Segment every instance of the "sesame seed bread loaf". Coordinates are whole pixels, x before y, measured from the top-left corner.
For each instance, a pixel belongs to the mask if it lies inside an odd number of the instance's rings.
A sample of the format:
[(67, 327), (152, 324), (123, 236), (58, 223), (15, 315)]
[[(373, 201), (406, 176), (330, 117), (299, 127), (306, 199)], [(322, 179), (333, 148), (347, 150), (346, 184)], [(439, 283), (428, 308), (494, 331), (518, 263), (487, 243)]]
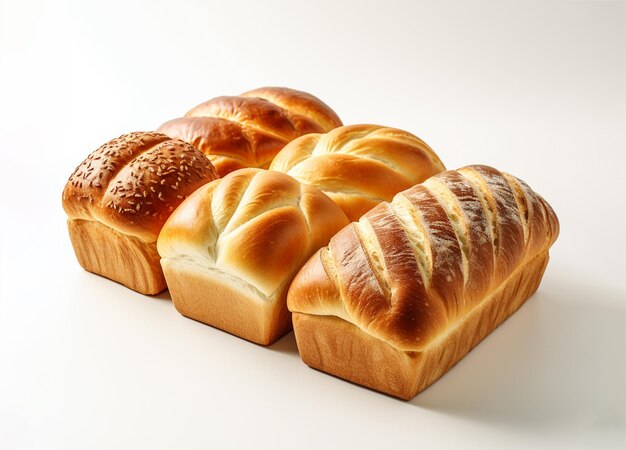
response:
[(156, 240), (162, 226), (171, 213), (186, 197), (200, 186), (217, 178), (216, 172), (210, 162), (202, 153), (186, 142), (171, 139), (164, 134), (151, 132), (135, 132), (124, 135), (105, 144), (88, 156), (76, 169), (67, 182), (62, 197), (63, 206), (68, 216), (68, 226), (71, 240), (79, 263), (88, 271), (107, 277), (141, 293), (156, 294), (166, 288), (156, 249)]
[(558, 236), (559, 224), (556, 215), (546, 201), (519, 179), (486, 166), (469, 166), (458, 170), (444, 172), (396, 195), (391, 202), (383, 202), (337, 234), (307, 262), (297, 275), (288, 292), (288, 306), (293, 315), (294, 330), (300, 354), (306, 364), (345, 379), (408, 400), (435, 381), (521, 306), (538, 287), (548, 261), (548, 251)]
[(270, 169), (287, 173), (302, 182), (313, 185), (331, 197), (344, 211), (350, 220), (356, 221), (366, 212), (382, 201), (390, 201), (396, 193), (406, 189), (445, 169), (443, 164), (431, 148), (419, 138), (410, 133), (398, 129), (374, 125), (350, 125), (336, 128), (326, 134), (308, 134), (287, 144), (273, 160)]
[(158, 239), (158, 249), (170, 292), (175, 306), (181, 314), (254, 342), (265, 345), (272, 343), (291, 329), (291, 318), (286, 306), (286, 293), (292, 278), (308, 257), (328, 242), (332, 235), (349, 223), (340, 208), (325, 195), (312, 186), (304, 185), (285, 174), (249, 168), (236, 171), (197, 190), (175, 210), (162, 229)]
[(167, 122), (160, 126), (158, 130), (172, 137), (184, 140), (195, 146), (208, 156), (216, 168), (219, 175), (223, 176), (237, 169), (249, 167), (268, 168), (272, 160), (285, 144), (304, 134), (326, 132), (342, 124), (335, 112), (319, 99), (308, 93), (287, 88), (273, 87), (266, 87), (253, 90), (237, 96), (225, 96), (214, 98), (193, 108), (182, 117)]

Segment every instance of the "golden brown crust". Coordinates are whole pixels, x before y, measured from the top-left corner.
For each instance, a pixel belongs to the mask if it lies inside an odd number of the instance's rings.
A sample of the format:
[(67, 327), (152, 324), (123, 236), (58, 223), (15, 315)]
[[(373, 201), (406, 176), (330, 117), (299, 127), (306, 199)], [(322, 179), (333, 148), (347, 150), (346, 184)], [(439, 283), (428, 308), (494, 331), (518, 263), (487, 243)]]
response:
[(120, 283), (140, 293), (151, 295), (157, 294), (167, 288), (160, 264), (160, 259), (157, 251), (155, 242), (145, 242), (135, 237), (121, 233), (99, 222), (79, 219), (68, 219), (68, 228), (71, 241), (80, 265), (87, 271), (98, 274)]
[(317, 97), (305, 92), (282, 87), (262, 87), (240, 94), (245, 97), (249, 97), (260, 98), (271, 102), (284, 109), (297, 128), (302, 128), (301, 122), (315, 122), (317, 126), (323, 133), (342, 125), (341, 120), (331, 108)]
[(286, 307), (285, 295), (273, 303), (258, 296), (256, 292), (232, 279), (229, 275), (217, 270), (211, 270), (187, 260), (169, 258), (163, 260), (163, 270), (169, 282), (168, 284), (174, 305), (181, 314), (192, 319), (202, 322), (261, 345), (269, 345), (288, 332), (291, 328), (290, 314)]
[(283, 146), (292, 140), (305, 134), (325, 132), (341, 125), (341, 121), (333, 111), (319, 99), (307, 93), (285, 88), (266, 87), (247, 92), (239, 96), (225, 96), (214, 98), (195, 107), (186, 113), (184, 117), (168, 121), (159, 127), (159, 131), (172, 137), (181, 139), (197, 147), (212, 161), (221, 177), (235, 170), (244, 167), (268, 168), (273, 158)]
[(105, 144), (91, 154), (81, 163), (70, 177), (63, 192), (63, 206), (69, 218), (96, 221), (122, 233), (136, 237), (146, 242), (155, 242), (162, 225), (176, 207), (194, 190), (217, 177), (215, 170), (203, 154), (186, 142), (171, 139), (162, 133), (135, 132), (124, 135)]
[(382, 201), (390, 201), (396, 193), (408, 188), (445, 169), (438, 157), (427, 144), (415, 136), (402, 130), (374, 125), (351, 125), (336, 128), (324, 135), (318, 134), (310, 134), (294, 140), (285, 146), (272, 162), (270, 169), (287, 173), (302, 182), (315, 186), (327, 194), (341, 207), (351, 220), (356, 220), (374, 206)]
[(558, 220), (547, 203), (520, 180), (486, 166), (469, 166), (455, 171), (445, 172), (396, 195), (391, 203), (382, 203), (333, 237), (328, 245), (310, 259), (297, 276), (290, 289), (288, 303), (291, 311), (319, 315), (335, 315), (355, 325), (362, 330), (402, 351), (421, 351), (461, 320), (487, 295), (496, 288), (517, 268), (538, 254), (546, 252), (558, 235)]
[[(288, 314), (280, 315), (284, 320), (280, 323), (271, 320), (273, 325), (260, 334), (258, 340), (250, 338), (251, 332), (241, 319), (235, 320), (234, 316), (243, 314), (241, 310), (228, 312), (228, 303), (212, 296), (200, 298), (174, 280), (179, 272), (186, 272), (185, 267), (194, 266), (194, 281), (195, 285), (205, 283), (204, 292), (211, 292), (211, 286), (232, 296), (239, 292), (245, 292), (243, 304), (254, 298), (261, 303), (271, 316), (285, 306), (286, 291), (295, 273), (313, 252), (327, 243), (332, 235), (348, 223), (344, 213), (329, 198), (315, 188), (302, 184), (285, 174), (258, 169), (241, 169), (204, 186), (191, 195), (172, 215), (162, 229), (157, 243), (163, 266), (172, 268), (165, 273), (173, 300), (184, 314), (259, 343), (266, 343), (267, 336), (278, 337), (277, 330), (287, 330)], [(258, 307), (251, 305), (249, 315), (262, 314), (257, 320), (261, 323), (269, 320)], [(222, 320), (230, 315), (233, 320), (232, 327), (224, 325)], [(204, 271), (204, 275), (197, 275), (198, 271)], [(239, 325), (242, 332), (236, 332)]]
[(441, 337), (419, 352), (403, 351), (375, 337), (351, 323), (333, 315), (319, 315), (293, 312), (294, 331), (300, 355), (307, 365), (364, 386), (407, 400), (428, 387), (452, 367), (483, 339), (516, 311), (537, 290), (548, 261), (548, 255), (544, 252), (520, 266), (496, 289), (491, 292), (473, 309)]

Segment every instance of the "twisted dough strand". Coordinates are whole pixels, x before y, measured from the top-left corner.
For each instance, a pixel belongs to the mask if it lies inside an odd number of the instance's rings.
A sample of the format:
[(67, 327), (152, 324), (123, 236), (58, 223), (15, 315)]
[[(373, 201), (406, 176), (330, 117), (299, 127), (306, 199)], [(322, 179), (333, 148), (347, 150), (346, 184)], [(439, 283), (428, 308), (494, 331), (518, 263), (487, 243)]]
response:
[(445, 169), (438, 157), (426, 143), (417, 137), (405, 131), (376, 125), (352, 125), (337, 128), (325, 134), (310, 134), (299, 138), (287, 144), (275, 158), (269, 169), (287, 173), (302, 182), (313, 185), (326, 193), (341, 207), (351, 220), (356, 220), (374, 206), (382, 201), (390, 201), (396, 193), (408, 188)]
[(287, 143), (300, 136), (310, 133), (326, 132), (341, 125), (341, 121), (331, 109), (319, 99), (307, 93), (285, 88), (268, 87), (247, 92), (239, 96), (225, 96), (214, 98), (195, 107), (186, 113), (184, 117), (168, 121), (159, 127), (159, 131), (190, 143), (202, 151), (215, 166), (221, 177), (233, 171), (244, 167), (268, 168), (273, 158)]

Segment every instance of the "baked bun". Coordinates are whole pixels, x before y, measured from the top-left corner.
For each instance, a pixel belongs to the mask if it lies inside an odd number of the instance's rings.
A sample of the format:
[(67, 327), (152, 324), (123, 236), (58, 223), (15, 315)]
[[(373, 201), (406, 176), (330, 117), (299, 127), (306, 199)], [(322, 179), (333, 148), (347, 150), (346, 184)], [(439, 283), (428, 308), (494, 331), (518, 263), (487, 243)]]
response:
[(250, 168), (236, 171), (197, 190), (174, 212), (162, 229), (158, 241), (158, 251), (174, 304), (181, 314), (260, 344), (269, 345), (291, 329), (291, 319), (286, 307), (286, 293), (293, 276), (311, 254), (327, 243), (333, 234), (349, 223), (341, 209), (316, 188), (301, 184), (285, 174)]
[(249, 167), (268, 168), (273, 158), (285, 144), (304, 134), (326, 132), (342, 124), (335, 112), (319, 99), (307, 93), (291, 89), (275, 87), (266, 87), (247, 92), (239, 96), (228, 96), (218, 97), (201, 104), (186, 113), (184, 117), (172, 120), (162, 125), (158, 130), (174, 138), (179, 138), (192, 144), (206, 154), (214, 165), (219, 175), (223, 176), (237, 169)]
[(334, 129), (326, 134), (310, 134), (299, 138), (286, 145), (273, 161), (269, 169), (286, 173), (304, 183), (310, 184), (321, 190), (334, 200), (344, 211), (351, 221), (358, 220), (363, 214), (382, 201), (390, 201), (395, 194), (425, 180), (429, 177), (444, 170), (444, 166), (432, 149), (424, 142), (412, 134), (402, 130), (374, 125), (350, 125)]
[(365, 386), (408, 400), (435, 381), (516, 310), (537, 289), (548, 261), (548, 250), (559, 234), (559, 223), (551, 207), (521, 180), (486, 166), (469, 166), (458, 170), (445, 172), (396, 195), (392, 201), (380, 204), (332, 238), (329, 245), (316, 253), (299, 272), (289, 290), (288, 307), (293, 313), (294, 329), (300, 354), (308, 365)]
[(156, 249), (156, 240), (162, 226), (171, 213), (186, 197), (200, 186), (217, 178), (214, 168), (204, 155), (188, 143), (178, 140), (173, 140), (163, 134), (151, 132), (134, 132), (122, 136), (107, 143), (92, 153), (81, 163), (70, 177), (63, 192), (62, 203), (67, 214), (70, 237), (79, 262), (85, 270), (107, 277), (141, 293), (156, 294), (166, 288)]

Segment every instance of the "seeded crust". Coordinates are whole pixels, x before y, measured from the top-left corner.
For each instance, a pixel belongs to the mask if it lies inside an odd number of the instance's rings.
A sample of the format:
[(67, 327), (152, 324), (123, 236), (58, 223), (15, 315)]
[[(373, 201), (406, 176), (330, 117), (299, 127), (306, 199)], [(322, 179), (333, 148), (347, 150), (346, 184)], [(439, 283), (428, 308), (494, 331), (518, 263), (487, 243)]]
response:
[(62, 202), (69, 219), (76, 219), (99, 222), (117, 231), (140, 239), (146, 242), (155, 242), (161, 228), (173, 210), (190, 194), (204, 184), (218, 178), (215, 170), (208, 159), (199, 151), (188, 143), (154, 132), (133, 132), (112, 140), (93, 152), (79, 165), (69, 179), (63, 192)]
[(412, 134), (402, 130), (375, 125), (350, 125), (336, 128), (325, 134), (309, 134), (294, 140), (285, 146), (273, 160), (270, 169), (286, 173), (304, 183), (310, 184), (321, 190), (334, 200), (344, 211), (351, 221), (356, 221), (366, 212), (382, 201), (390, 201), (395, 194), (412, 186), (446, 169), (433, 150), (423, 141)]
[(195, 107), (186, 113), (184, 117), (171, 120), (160, 126), (158, 130), (174, 138), (178, 138), (190, 143), (202, 151), (211, 161), (221, 177), (237, 169), (251, 167), (267, 169), (274, 157), (286, 143), (304, 134), (325, 132), (343, 124), (335, 112), (319, 99), (305, 92), (280, 87), (267, 87), (253, 90), (238, 96), (225, 96), (214, 98)]

